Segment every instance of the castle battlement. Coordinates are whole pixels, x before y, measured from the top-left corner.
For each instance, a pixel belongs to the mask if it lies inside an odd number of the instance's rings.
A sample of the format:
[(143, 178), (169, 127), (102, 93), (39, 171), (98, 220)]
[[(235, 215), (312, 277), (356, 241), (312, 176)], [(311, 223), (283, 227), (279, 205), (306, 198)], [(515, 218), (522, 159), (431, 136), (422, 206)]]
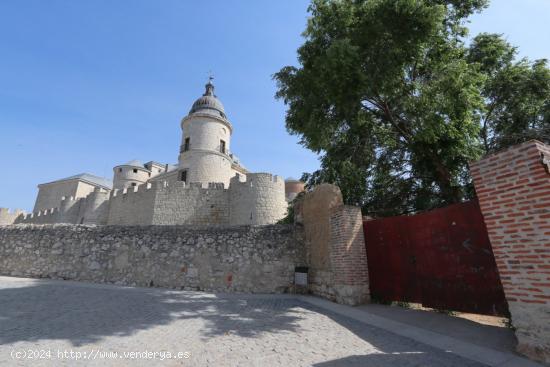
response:
[(206, 190), (227, 190), (224, 183), (220, 182), (211, 182), (204, 184), (200, 182), (196, 182), (186, 183), (182, 181), (174, 181), (170, 183), (166, 181), (153, 181), (143, 185), (139, 185), (137, 191), (142, 192), (149, 190), (159, 191), (168, 189), (168, 190), (176, 188), (178, 189), (197, 190), (195, 189)]
[[(225, 187), (224, 183), (216, 182), (203, 183), (199, 182), (167, 181), (154, 181), (121, 189), (106, 190), (98, 188), (83, 198), (63, 197), (58, 207), (39, 211), (8, 220), (18, 223), (76, 223), (111, 224), (219, 224), (223, 225), (238, 224), (254, 224), (272, 223), (283, 217), (286, 212), (286, 201), (284, 201), (284, 179), (280, 176), (262, 172), (231, 177), (229, 188)], [(4, 208), (0, 213), (9, 213)]]
[(224, 190), (224, 183), (221, 183), (211, 182), (209, 183), (208, 184), (208, 189), (211, 190)]
[(63, 196), (61, 200), (61, 203), (67, 203), (72, 202), (76, 200), (75, 197), (72, 196), (68, 197)]
[(36, 217), (43, 217), (56, 214), (60, 212), (59, 208), (52, 208), (48, 209), (45, 209), (41, 211), (36, 212), (35, 218)]
[(240, 175), (238, 174), (232, 177), (230, 180), (231, 185), (236, 184), (246, 184), (250, 185), (256, 182), (267, 182), (280, 183), (280, 182), (284, 183), (283, 177), (269, 173), (261, 172), (256, 173), (248, 173), (245, 175)]
[(269, 173), (260, 172), (258, 173), (251, 173), (247, 174), (247, 181), (254, 182), (265, 181), (277, 183), (278, 182), (284, 182), (284, 179), (280, 176)]
[(152, 184), (150, 183), (147, 183), (137, 186), (137, 192), (141, 192), (146, 191), (152, 189)]
[(3, 208), (0, 208), (0, 215), (18, 215), (27, 213), (25, 211), (21, 209), (17, 209), (5, 208), (1, 207)]
[(15, 223), (15, 221), (26, 216), (26, 212), (22, 209), (18, 209), (0, 208), (0, 225), (9, 225)]
[(59, 223), (60, 213), (60, 208), (50, 208), (48, 209), (41, 210), (31, 213), (22, 213), (15, 218), (14, 218), (13, 224), (28, 223), (44, 224), (53, 223)]
[(284, 188), (284, 179), (280, 176), (262, 172), (258, 173), (247, 173), (245, 181), (241, 181), (240, 175), (236, 175), (230, 179), (230, 224), (249, 224), (253, 225), (267, 223), (273, 223), (282, 218), (286, 213), (286, 206), (283, 202), (285, 193)]
[(167, 183), (163, 181), (151, 181), (153, 182), (148, 182), (141, 185), (133, 186), (127, 188), (121, 189), (114, 189), (109, 192), (110, 198), (119, 197), (136, 193), (142, 193), (150, 191), (150, 190), (155, 191), (159, 190), (167, 186)]
[(232, 152), (231, 137), (233, 128), (226, 115), (223, 105), (214, 93), (214, 86), (210, 80), (205, 87), (205, 93), (195, 101), (189, 113), (181, 122), (182, 133), (177, 166), (160, 164), (153, 161), (143, 164), (135, 159), (125, 164), (113, 166), (113, 181), (89, 174), (82, 174), (40, 185), (35, 207), (37, 212), (28, 214), (12, 213), (5, 209), (0, 209), (0, 223), (55, 223), (129, 225), (171, 224), (222, 225), (251, 225), (275, 223), (285, 215), (287, 207), (285, 196), (285, 183), (283, 177), (264, 172), (249, 173)]

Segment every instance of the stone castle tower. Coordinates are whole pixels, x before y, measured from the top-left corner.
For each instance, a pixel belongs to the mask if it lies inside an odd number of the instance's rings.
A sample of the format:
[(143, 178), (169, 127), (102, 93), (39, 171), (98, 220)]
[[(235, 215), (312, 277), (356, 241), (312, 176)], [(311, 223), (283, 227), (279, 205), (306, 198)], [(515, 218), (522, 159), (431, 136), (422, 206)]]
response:
[(182, 139), (178, 161), (179, 162), (180, 176), (179, 180), (186, 182), (199, 182), (205, 184), (212, 182), (224, 183), (225, 187), (229, 186), (230, 180), (236, 173), (232, 168), (233, 160), (230, 154), (230, 141), (233, 127), (226, 116), (224, 108), (221, 102), (214, 93), (214, 87), (211, 77), (206, 85), (204, 94), (194, 102), (188, 115), (181, 120)]
[(11, 213), (6, 210), (0, 212), (0, 224), (19, 223), (57, 223), (127, 225), (175, 225), (179, 224), (202, 225), (260, 225), (274, 223), (285, 216), (287, 209), (287, 200), (304, 188), (298, 189), (295, 183), (288, 182), (285, 194), (285, 183), (282, 177), (266, 173), (252, 173), (244, 168), (230, 150), (230, 143), (233, 127), (226, 115), (223, 105), (214, 92), (212, 77), (205, 85), (205, 93), (194, 102), (188, 114), (181, 121), (182, 136), (177, 165), (164, 164), (153, 161), (144, 164), (135, 160), (113, 167), (113, 181), (85, 173), (38, 185), (39, 191), (34, 211), (30, 214)]

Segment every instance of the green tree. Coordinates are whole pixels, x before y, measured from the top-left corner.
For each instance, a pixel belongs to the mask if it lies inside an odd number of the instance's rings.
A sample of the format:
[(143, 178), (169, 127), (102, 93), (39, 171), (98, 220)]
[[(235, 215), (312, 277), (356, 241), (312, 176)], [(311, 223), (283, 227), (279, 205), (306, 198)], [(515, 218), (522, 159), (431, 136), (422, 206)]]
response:
[(467, 58), (469, 62), (477, 66), (480, 71), (486, 75), (486, 81), (482, 90), (482, 94), (485, 99), (485, 107), (481, 112), (481, 138), (485, 152), (491, 152), (531, 139), (538, 139), (550, 143), (550, 71), (545, 60), (537, 60), (531, 63), (526, 59), (515, 61), (517, 50), (504, 40), (501, 35), (484, 33), (475, 37), (469, 49)]
[[(470, 49), (463, 42), (467, 32), (465, 21), (468, 16), (486, 6), (486, 0), (314, 0), (309, 8), (311, 15), (304, 33), (305, 42), (298, 50), (299, 67), (285, 67), (273, 76), (278, 84), (277, 96), (287, 104), (286, 126), (289, 132), (300, 136), (302, 145), (321, 155), (321, 169), (303, 177), (310, 186), (322, 182), (339, 184), (347, 203), (363, 206), (365, 213), (377, 215), (392, 215), (422, 210), (460, 201), (474, 195), (468, 172), (468, 162), (476, 159), (488, 149), (495, 149), (507, 143), (511, 134), (534, 135), (548, 118), (548, 98), (533, 85), (534, 80), (543, 85), (548, 69), (543, 61), (531, 64), (526, 61), (513, 62), (515, 51), (499, 37), (488, 35), (477, 37)], [(516, 90), (522, 92), (525, 99), (513, 113), (508, 106), (509, 101), (515, 101), (513, 91), (505, 95), (508, 79), (519, 79)], [(536, 103), (530, 95), (539, 95)], [(525, 111), (530, 111), (530, 118), (525, 117)], [(519, 119), (523, 126), (518, 133)]]

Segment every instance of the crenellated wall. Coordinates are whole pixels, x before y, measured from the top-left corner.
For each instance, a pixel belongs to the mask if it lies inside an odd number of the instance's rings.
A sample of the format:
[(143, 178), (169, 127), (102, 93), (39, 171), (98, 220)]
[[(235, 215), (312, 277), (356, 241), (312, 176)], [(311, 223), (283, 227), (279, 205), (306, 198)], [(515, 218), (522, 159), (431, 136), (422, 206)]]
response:
[(248, 224), (253, 225), (271, 223), (275, 223), (286, 215), (287, 209), (287, 205), (285, 197), (285, 184), (282, 177), (273, 175), (268, 173), (250, 173), (246, 175), (246, 181), (241, 182), (239, 176), (235, 176), (231, 179), (230, 188), (230, 224)]
[(227, 225), (229, 222), (229, 190), (225, 189), (223, 183), (210, 183), (206, 189), (199, 183), (192, 183), (188, 185), (181, 181), (178, 181), (158, 191), (154, 206), (152, 224), (162, 224), (166, 225), (181, 224), (206, 225)]
[(150, 185), (146, 184), (121, 190), (112, 190), (109, 202), (109, 211), (107, 224), (114, 225), (146, 225), (152, 223), (153, 211), (156, 193), (161, 186), (163, 186), (163, 182), (155, 182)]
[(59, 208), (53, 208), (30, 213), (19, 217), (15, 220), (14, 224), (27, 223), (37, 224), (41, 224), (62, 223), (62, 218)]
[(42, 210), (32, 213), (19, 215), (12, 224), (53, 224), (57, 223), (80, 224), (107, 224), (107, 220), (109, 207), (109, 193), (103, 189), (95, 188), (86, 198), (63, 197), (58, 207)]
[(78, 223), (95, 224), (101, 225), (102, 224), (107, 224), (109, 212), (109, 203), (110, 193), (104, 190), (97, 188), (85, 198), (80, 207), (79, 214), (80, 219)]
[(107, 192), (99, 188), (84, 198), (64, 197), (58, 207), (36, 212), (26, 216), (20, 216), (15, 223), (42, 224), (61, 223), (76, 224), (141, 225), (178, 225), (183, 224), (206, 225), (262, 225), (275, 223), (286, 215), (285, 187), (284, 180), (280, 177), (265, 173), (257, 173), (232, 177), (230, 188), (225, 188), (224, 183), (193, 183), (187, 184), (182, 181), (173, 181), (169, 182), (160, 180), (120, 190), (116, 189)]
[(6, 208), (0, 208), (0, 225), (9, 225), (14, 224), (16, 220), (20, 217), (23, 217), (27, 214), (21, 209), (15, 209), (14, 211), (10, 211), (10, 209)]
[(186, 184), (182, 181), (166, 182), (154, 182), (152, 187), (144, 185), (139, 186), (135, 192), (131, 188), (123, 192), (114, 190), (110, 200), (110, 204), (108, 224), (141, 225), (150, 224), (169, 225), (184, 224), (207, 225), (258, 225), (275, 223), (285, 216), (287, 208), (285, 199), (284, 182), (281, 177), (263, 173), (247, 174), (246, 181), (241, 182), (239, 177), (232, 178), (230, 186), (227, 190), (222, 183), (211, 183), (207, 186), (200, 183), (194, 183)]

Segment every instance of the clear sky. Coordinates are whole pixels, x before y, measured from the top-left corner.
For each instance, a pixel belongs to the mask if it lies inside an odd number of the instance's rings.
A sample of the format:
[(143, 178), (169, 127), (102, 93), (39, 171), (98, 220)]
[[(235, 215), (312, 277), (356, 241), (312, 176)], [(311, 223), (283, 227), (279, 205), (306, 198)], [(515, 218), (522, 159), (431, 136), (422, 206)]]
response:
[[(315, 155), (299, 146), (297, 137), (287, 135), (284, 125), (284, 104), (274, 99), (275, 85), (271, 76), (283, 66), (296, 63), (296, 49), (302, 42), (301, 34), (306, 24), (308, 0), (247, 1), (117, 0), (1, 0), (0, 5), (0, 154), (5, 166), (0, 172), (0, 207), (32, 209), (38, 184), (84, 172), (111, 178), (113, 166), (134, 159), (176, 163), (181, 137), (179, 122), (202, 92), (210, 69), (214, 73), (216, 90), (234, 127), (232, 150), (250, 171), (272, 172), (287, 177), (296, 177), (319, 166)], [(491, 7), (481, 15), (472, 18), (472, 34), (482, 31), (504, 33), (509, 41), (519, 47), (521, 55), (531, 58), (550, 58), (550, 0), (493, 0)]]

